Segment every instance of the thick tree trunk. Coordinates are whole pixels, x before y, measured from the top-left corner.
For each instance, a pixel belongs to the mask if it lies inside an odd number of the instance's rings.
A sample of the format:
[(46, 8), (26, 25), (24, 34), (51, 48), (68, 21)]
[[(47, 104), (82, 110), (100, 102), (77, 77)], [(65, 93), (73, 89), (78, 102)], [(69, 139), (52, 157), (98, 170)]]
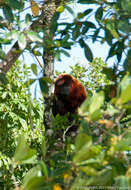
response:
[[(52, 21), (52, 19), (55, 13), (57, 8), (59, 5), (61, 1), (59, 0), (55, 0), (49, 1), (51, 0), (47, 0), (45, 1), (44, 1), (42, 17), (43, 19), (43, 25), (45, 26), (46, 30), (44, 35), (44, 39), (49, 39), (52, 43), (53, 44), (53, 35), (50, 31), (49, 29)], [(44, 124), (48, 134), (49, 130), (50, 132), (49, 134), (53, 132), (52, 129), (53, 125), (52, 127), (51, 113), (52, 115), (52, 98), (51, 98), (53, 91), (53, 84), (49, 84), (49, 96), (46, 98), (44, 98)], [(44, 47), (43, 53), (44, 71), (43, 73), (44, 77), (48, 77), (52, 79), (53, 81), (54, 77), (54, 55), (52, 50), (50, 49), (52, 48)]]

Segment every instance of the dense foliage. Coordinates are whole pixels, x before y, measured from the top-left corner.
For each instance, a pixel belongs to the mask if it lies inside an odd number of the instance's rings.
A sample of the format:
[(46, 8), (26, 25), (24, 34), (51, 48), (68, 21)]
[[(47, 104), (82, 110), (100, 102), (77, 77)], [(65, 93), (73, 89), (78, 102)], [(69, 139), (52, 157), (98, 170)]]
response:
[[(57, 117), (54, 126), (54, 133), (50, 142), (46, 143), (44, 135), (44, 131), (42, 117), (42, 109), (41, 104), (31, 99), (30, 94), (28, 96), (23, 76), (18, 66), (12, 68), (7, 78), (9, 83), (7, 84), (1, 85), (1, 135), (2, 142), (1, 147), (1, 166), (2, 170), (1, 175), (1, 188), (12, 189), (14, 183), (16, 187), (20, 184), (24, 182), (22, 189), (55, 189), (75, 189), (79, 187), (79, 189), (95, 186), (101, 188), (105, 185), (105, 189), (111, 186), (129, 186), (130, 178), (130, 117), (130, 94), (128, 93), (131, 87), (131, 83), (127, 74), (118, 86), (116, 97), (107, 101), (103, 91), (96, 93), (92, 96), (88, 96), (87, 101), (83, 104), (79, 110), (79, 113), (82, 118), (80, 132), (77, 136), (74, 143), (73, 139), (67, 136), (62, 136), (60, 145), (58, 138), (54, 138), (63, 131), (66, 131), (66, 128), (70, 126), (65, 117)], [(88, 71), (84, 70), (82, 72), (82, 68), (78, 63), (73, 71), (72, 69), (71, 73), (81, 73), (80, 76), (85, 76)], [(107, 80), (105, 75), (103, 75), (101, 84), (109, 84), (109, 80)], [(97, 72), (96, 75), (96, 82), (95, 79), (91, 82), (92, 86), (96, 84), (98, 78), (101, 73)], [(26, 76), (28, 72), (26, 66), (23, 70)], [(98, 60), (96, 60), (90, 65), (95, 65)], [(88, 73), (90, 77), (93, 73)], [(46, 150), (50, 147), (50, 152)]]
[[(26, 139), (33, 151), (34, 148), (39, 151), (37, 152), (38, 157), (41, 151), (41, 147), (42, 139), (44, 134), (43, 119), (43, 108), (40, 103), (34, 99), (32, 99), (31, 95), (26, 87), (24, 83), (25, 79), (28, 78), (29, 70), (24, 64), (21, 68), (19, 60), (16, 64), (10, 71), (7, 76), (6, 81), (6, 85), (1, 83), (0, 88), (0, 137), (1, 141), (0, 146), (0, 164), (1, 168), (0, 177), (0, 189), (11, 189), (14, 185), (15, 181), (21, 184), (21, 180), (25, 174), (31, 166), (31, 160), (29, 166), (17, 166), (14, 162), (12, 158), (15, 152), (19, 137), (21, 134), (22, 140)], [(23, 147), (24, 151), (28, 147)], [(28, 161), (26, 160), (25, 164)], [(28, 157), (25, 158), (28, 159)]]

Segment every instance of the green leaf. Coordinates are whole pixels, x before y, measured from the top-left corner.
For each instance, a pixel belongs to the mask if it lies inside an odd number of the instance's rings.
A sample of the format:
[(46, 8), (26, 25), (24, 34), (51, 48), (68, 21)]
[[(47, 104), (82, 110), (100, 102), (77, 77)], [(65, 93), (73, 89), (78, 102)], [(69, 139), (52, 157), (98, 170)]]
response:
[(122, 54), (125, 48), (124, 41), (123, 39), (121, 42), (118, 42), (118, 46), (116, 54), (118, 62), (120, 62), (122, 57)]
[(95, 24), (91, 22), (87, 21), (86, 21), (83, 23), (86, 27), (91, 28), (96, 28)]
[(89, 14), (94, 10), (92, 9), (87, 9), (87, 10), (83, 12), (79, 12), (78, 15), (78, 19), (79, 19), (83, 18)]
[(39, 35), (38, 33), (33, 31), (29, 31), (28, 33), (27, 31), (27, 35), (29, 39), (33, 42), (41, 42), (42, 44), (43, 40)]
[(101, 160), (98, 158), (93, 159), (95, 158), (90, 158), (86, 160), (85, 160), (78, 164), (80, 166), (97, 166), (101, 164)]
[(32, 16), (30, 14), (26, 14), (24, 26), (27, 27), (29, 27), (31, 25), (32, 21)]
[(0, 74), (0, 83), (1, 81), (4, 85), (8, 84), (8, 81), (5, 74), (1, 73)]
[(63, 53), (65, 56), (70, 57), (70, 54), (66, 51), (62, 49), (61, 48), (60, 53)]
[(48, 97), (48, 93), (49, 89), (47, 82), (43, 79), (45, 78), (40, 78), (39, 80), (40, 88), (42, 92), (43, 96)]
[(66, 34), (62, 40), (62, 42), (66, 42), (70, 39), (70, 35), (68, 34)]
[(14, 21), (14, 17), (11, 9), (9, 6), (4, 6), (3, 8), (3, 12), (6, 19), (11, 23)]
[(130, 141), (131, 137), (131, 135), (129, 139), (128, 137), (126, 140), (125, 138), (117, 142), (117, 145), (116, 143), (114, 147), (116, 152), (117, 150), (118, 152), (121, 151), (131, 151), (131, 146), (130, 148), (131, 143), (131, 139)]
[(58, 26), (57, 20), (59, 19), (60, 14), (61, 13), (57, 12), (53, 15), (50, 27), (50, 30), (52, 34), (55, 34), (56, 31)]
[(95, 17), (98, 22), (102, 19), (103, 13), (103, 8), (101, 7), (99, 7), (96, 12), (95, 15)]
[(19, 117), (19, 120), (21, 124), (24, 129), (27, 128), (27, 123), (24, 119)]
[(79, 43), (82, 48), (86, 47), (86, 44), (82, 38), (80, 38)]
[(120, 37), (117, 31), (116, 30), (115, 23), (111, 20), (110, 19), (106, 25), (106, 28), (110, 31), (113, 37), (119, 40), (120, 40)]
[(106, 74), (106, 75), (108, 79), (113, 81), (114, 79), (114, 72), (112, 68), (103, 67), (102, 73)]
[(74, 29), (73, 30), (73, 34), (72, 32), (73, 38), (75, 41), (80, 35), (80, 31), (81, 25), (77, 24), (76, 25)]
[(107, 60), (111, 57), (115, 55), (116, 55), (116, 53), (118, 45), (118, 41), (113, 44), (112, 45), (109, 51), (108, 57), (105, 59)]
[(56, 51), (55, 54), (55, 58), (57, 61), (61, 61), (61, 56), (60, 51)]
[(43, 136), (42, 141), (41, 148), (43, 156), (45, 157), (47, 151), (46, 148), (46, 141), (45, 136)]
[(99, 117), (100, 119), (103, 113), (99, 108), (98, 110), (94, 111), (90, 116), (90, 120), (94, 121), (99, 119)]
[(46, 178), (46, 177), (42, 175), (42, 170), (41, 165), (38, 165), (34, 167), (30, 170), (29, 171), (26, 175), (23, 180), (23, 183), (24, 189), (33, 190), (41, 190), (43, 189)]
[(33, 50), (33, 54), (36, 56), (42, 56), (42, 53), (39, 51)]
[(84, 34), (88, 32), (89, 28), (88, 26), (83, 26), (81, 34)]
[(131, 29), (130, 25), (129, 20), (125, 18), (126, 19), (120, 19), (118, 22), (118, 29), (122, 31), (123, 32), (127, 33), (128, 34), (129, 33)]
[(24, 34), (22, 32), (18, 37), (18, 43), (21, 50), (24, 50), (27, 44), (26, 38)]
[(61, 44), (63, 48), (67, 49), (71, 49), (71, 46), (75, 43), (71, 42), (65, 42)]
[(104, 33), (105, 31), (105, 39), (107, 43), (111, 46), (112, 46), (112, 40), (113, 38), (110, 31), (109, 30), (105, 28)]
[(128, 190), (130, 187), (129, 178), (126, 176), (119, 176), (115, 178), (115, 187), (120, 187), (121, 189)]
[(88, 144), (88, 146), (91, 146), (92, 144), (92, 140), (90, 136), (86, 135), (86, 134), (81, 132), (81, 133), (78, 134), (75, 140), (76, 151), (79, 151), (82, 147), (83, 146), (86, 144)]
[(86, 32), (90, 29), (95, 29), (96, 27), (94, 23), (88, 21), (84, 21), (86, 22), (83, 22), (83, 26), (84, 25), (82, 29), (82, 34), (88, 33)]
[(126, 75), (121, 82), (118, 88), (117, 96), (118, 94), (118, 97), (120, 93), (120, 100), (117, 101), (121, 101), (119, 102), (123, 104), (126, 103), (131, 100), (131, 80), (129, 76), (127, 75)]
[(18, 38), (19, 34), (19, 32), (15, 30), (11, 30), (10, 32), (6, 33), (5, 37), (9, 40), (15, 39), (16, 40)]
[(3, 92), (1, 97), (2, 99), (6, 99), (8, 95), (8, 92)]
[(86, 56), (87, 60), (89, 60), (91, 63), (93, 60), (93, 56), (92, 52), (87, 44), (86, 45), (84, 48), (85, 58)]
[(93, 167), (87, 166), (80, 166), (79, 169), (80, 170), (85, 173), (85, 174), (89, 176), (93, 176), (96, 175), (97, 171), (97, 169), (96, 171)]
[(79, 175), (80, 176), (77, 176), (73, 182), (73, 184), (71, 186), (70, 190), (78, 190), (76, 189), (80, 190), (83, 190), (85, 186), (86, 187), (87, 187), (86, 183), (87, 185), (87, 179), (83, 178)]
[(88, 8), (90, 9), (85, 10), (83, 13), (85, 16), (89, 14), (94, 10), (92, 9)]
[(53, 80), (49, 77), (43, 77), (42, 79), (46, 82), (51, 84), (52, 82), (53, 84)]
[(38, 72), (37, 71), (37, 65), (36, 64), (32, 64), (31, 67), (32, 70), (35, 75), (37, 76)]
[(88, 136), (84, 133), (81, 133), (77, 136), (75, 144), (76, 146), (76, 152), (74, 156), (73, 161), (78, 164), (83, 161), (87, 159), (90, 155), (89, 156), (90, 149), (88, 148), (92, 147), (92, 140), (90, 136)]
[(79, 114), (82, 116), (87, 116), (88, 114), (89, 106), (91, 101), (91, 97), (88, 96), (84, 102), (80, 107), (78, 110)]
[(74, 12), (72, 8), (66, 5), (64, 6), (70, 14), (74, 16)]
[(130, 0), (125, 0), (121, 1), (122, 10), (123, 8), (124, 10), (127, 14), (130, 14), (131, 10), (131, 4)]
[(112, 181), (113, 173), (112, 169), (113, 168), (109, 167), (105, 169), (104, 169), (99, 172), (97, 172), (96, 176), (91, 177), (88, 181), (87, 184), (89, 186), (93, 186), (91, 185), (96, 186), (102, 186), (110, 184), (108, 183)]
[(27, 163), (31, 164), (32, 163), (36, 163), (36, 151), (33, 149), (29, 148), (29, 147), (24, 136), (24, 134), (19, 137), (18, 145), (17, 145), (14, 157), (14, 161), (18, 164), (23, 164)]
[[(10, 40), (9, 40), (5, 38), (0, 38), (0, 43), (3, 44), (10, 44)], [(1, 57), (1, 52), (0, 55)]]
[(48, 177), (48, 172), (46, 164), (45, 165), (44, 161), (40, 161), (40, 163), (39, 163), (41, 167), (42, 171), (42, 174), (46, 177)]
[(97, 39), (98, 35), (100, 31), (99, 27), (98, 29), (96, 29), (93, 35), (92, 42), (93, 40), (93, 44)]
[(6, 60), (6, 55), (4, 51), (0, 48), (0, 59)]
[(78, 3), (85, 4), (93, 4), (98, 2), (95, 0), (78, 0)]
[(110, 114), (108, 115), (112, 116), (119, 113), (120, 112), (118, 108), (117, 110), (113, 105), (109, 104), (107, 105), (106, 114)]
[(30, 79), (26, 81), (25, 84), (27, 87), (28, 87), (33, 84), (36, 80), (37, 79)]
[(23, 8), (22, 3), (20, 1), (16, 0), (15, 1), (13, 0), (6, 0), (6, 1), (9, 6), (10, 7), (14, 9), (18, 9), (19, 10)]
[(125, 70), (131, 73), (131, 48), (130, 48), (127, 53), (127, 56), (124, 62), (124, 66)]
[(88, 163), (86, 163), (89, 159), (98, 157), (99, 154), (100, 156), (101, 150), (101, 146), (97, 145), (91, 145), (90, 141), (89, 143), (88, 141), (87, 144), (85, 140), (85, 144), (82, 146), (80, 150), (75, 153), (73, 160), (78, 166), (86, 164)]
[(104, 102), (104, 93), (105, 92), (101, 91), (98, 93), (94, 94), (94, 95), (91, 100), (91, 103), (89, 108), (89, 112), (91, 115), (96, 111), (99, 109), (100, 109), (100, 108)]

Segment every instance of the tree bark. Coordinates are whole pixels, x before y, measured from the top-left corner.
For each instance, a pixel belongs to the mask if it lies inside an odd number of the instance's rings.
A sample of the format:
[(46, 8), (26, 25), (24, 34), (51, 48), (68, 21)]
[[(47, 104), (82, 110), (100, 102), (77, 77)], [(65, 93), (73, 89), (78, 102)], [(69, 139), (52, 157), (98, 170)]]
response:
[[(52, 22), (52, 19), (56, 11), (56, 10), (59, 5), (61, 1), (62, 0), (55, 0), (49, 1), (51, 0), (46, 0), (45, 2), (44, 0), (43, 10), (42, 15), (43, 13), (42, 19), (43, 17), (43, 23), (46, 27), (46, 32), (45, 30), (44, 38), (48, 39), (53, 42), (53, 35), (49, 29)], [(44, 99), (44, 124), (47, 131), (48, 132), (46, 133), (51, 135), (53, 133), (52, 126), (53, 128), (51, 116), (52, 114), (52, 100), (53, 86), (54, 86), (53, 84), (49, 84), (49, 96), (45, 98)], [(53, 51), (49, 48), (48, 47), (44, 47), (43, 53), (44, 71), (43, 73), (44, 77), (48, 77), (54, 80), (54, 55)]]
[(6, 74), (12, 66), (16, 61), (21, 54), (22, 54), (24, 50), (20, 50), (18, 43), (19, 42), (16, 42), (11, 49), (7, 54), (6, 57), (7, 59), (4, 61), (0, 63), (0, 72)]

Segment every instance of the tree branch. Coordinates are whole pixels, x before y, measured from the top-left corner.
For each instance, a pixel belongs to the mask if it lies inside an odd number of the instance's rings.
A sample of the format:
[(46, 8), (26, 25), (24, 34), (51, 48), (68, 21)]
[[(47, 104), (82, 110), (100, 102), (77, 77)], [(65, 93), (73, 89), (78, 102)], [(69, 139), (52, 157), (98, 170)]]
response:
[[(19, 46), (18, 41), (15, 42), (15, 43), (6, 55), (6, 60), (5, 60), (1, 62), (0, 63), (0, 73), (2, 73), (6, 74), (9, 70), (19, 57), (24, 51), (25, 50), (31, 41), (28, 38), (27, 41), (27, 46), (26, 45), (25, 49), (21, 50)], [(29, 31), (29, 28), (34, 31), (37, 31), (37, 28), (42, 26), (43, 27), (42, 23), (39, 21), (41, 21), (41, 17), (39, 17), (39, 19), (34, 21), (28, 29)]]
[(4, 60), (4, 61), (0, 63), (0, 69), (2, 73), (6, 74), (9, 70), (11, 67), (15, 62), (21, 54), (21, 52), (22, 54), (24, 50), (20, 50), (18, 43), (19, 42), (16, 42), (7, 54), (6, 56), (6, 60)]

